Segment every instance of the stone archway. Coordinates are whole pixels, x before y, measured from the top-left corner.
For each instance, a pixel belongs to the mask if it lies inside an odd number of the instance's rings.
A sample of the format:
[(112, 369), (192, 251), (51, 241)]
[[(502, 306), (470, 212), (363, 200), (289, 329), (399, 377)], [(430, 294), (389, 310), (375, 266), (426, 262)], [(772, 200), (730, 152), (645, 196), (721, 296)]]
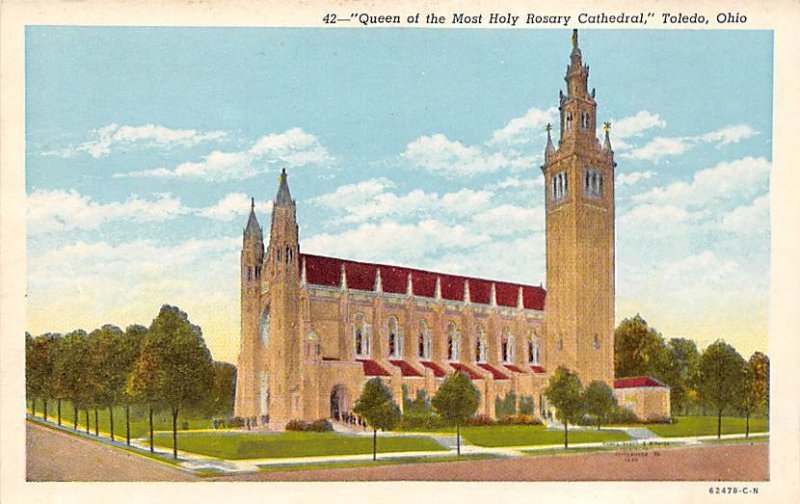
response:
[(334, 386), (331, 392), (330, 399), (330, 417), (335, 420), (340, 421), (342, 418), (342, 414), (349, 411), (350, 407), (350, 400), (348, 391), (343, 385), (339, 384)]

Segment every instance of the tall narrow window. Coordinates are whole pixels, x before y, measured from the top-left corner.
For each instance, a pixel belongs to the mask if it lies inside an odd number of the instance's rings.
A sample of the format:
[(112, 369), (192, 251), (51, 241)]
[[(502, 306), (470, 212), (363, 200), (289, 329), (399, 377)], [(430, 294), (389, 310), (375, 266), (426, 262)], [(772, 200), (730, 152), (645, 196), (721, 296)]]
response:
[(584, 171), (584, 193), (587, 197), (596, 198), (602, 197), (603, 191), (603, 176), (601, 171), (595, 168), (586, 168)]
[(447, 348), (448, 360), (453, 361), (458, 361), (460, 353), (460, 335), (457, 330), (456, 325), (452, 322), (448, 325), (447, 334)]
[(394, 358), (398, 358), (402, 357), (402, 339), (396, 318), (390, 317), (388, 324), (388, 352), (390, 357)]
[(418, 353), (419, 358), (425, 360), (429, 360), (431, 357), (431, 341), (430, 332), (428, 328), (427, 324), (425, 320), (421, 320), (419, 324)]
[(538, 336), (534, 333), (532, 333), (529, 338), (528, 343), (528, 360), (529, 364), (536, 365), (540, 364), (540, 345)]
[(370, 354), (370, 341), (369, 326), (365, 321), (363, 315), (359, 314), (355, 316), (354, 327), (354, 346), (356, 357), (368, 357)]
[(573, 118), (571, 113), (567, 113), (565, 119), (565, 131), (570, 131), (572, 127), (572, 122)]
[(482, 326), (478, 325), (476, 329), (476, 339), (475, 358), (476, 362), (483, 363), (487, 361), (487, 341), (485, 333)]
[(581, 115), (581, 128), (585, 130), (589, 128), (590, 118), (589, 114), (586, 112), (582, 112)]
[(560, 172), (553, 175), (552, 182), (552, 200), (557, 201), (566, 198), (568, 194), (568, 178), (566, 172)]
[(514, 360), (514, 340), (513, 336), (508, 328), (504, 328), (501, 337), (501, 358), (502, 362), (507, 363), (512, 363)]

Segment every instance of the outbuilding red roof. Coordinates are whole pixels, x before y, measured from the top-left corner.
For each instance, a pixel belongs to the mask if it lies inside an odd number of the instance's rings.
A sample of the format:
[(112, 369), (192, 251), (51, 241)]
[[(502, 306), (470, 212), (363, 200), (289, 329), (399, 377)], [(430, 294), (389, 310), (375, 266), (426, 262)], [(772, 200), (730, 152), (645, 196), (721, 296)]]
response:
[(666, 385), (659, 381), (651, 377), (645, 376), (640, 376), (638, 377), (629, 377), (617, 379), (614, 382), (614, 388), (618, 389), (627, 388), (652, 387), (666, 387)]
[(402, 294), (407, 292), (409, 274), (413, 285), (413, 295), (434, 298), (437, 277), (440, 281), (442, 299), (463, 301), (465, 282), (469, 281), (470, 301), (476, 303), (487, 304), (491, 303), (491, 285), (495, 284), (495, 295), (498, 306), (517, 307), (520, 288), (522, 292), (523, 308), (544, 311), (546, 291), (541, 287), (433, 272), (397, 266), (368, 263), (308, 254), (301, 254), (300, 268), (304, 260), (307, 284), (334, 287), (340, 287), (341, 271), (344, 264), (348, 288), (353, 289), (370, 291), (374, 290), (377, 271), (380, 270), (383, 292)]
[(407, 377), (421, 377), (422, 375), (413, 367), (407, 362), (403, 360), (390, 359), (389, 362), (395, 366), (400, 368), (402, 376)]
[(364, 359), (359, 359), (360, 362), (362, 362), (364, 374), (366, 376), (390, 376), (390, 373), (387, 371), (374, 360)]
[(429, 361), (421, 361), (421, 364), (425, 367), (431, 369), (433, 372), (435, 377), (439, 378), (444, 377), (446, 373), (441, 367), (434, 363)]
[(475, 380), (483, 378), (479, 374), (469, 367), (461, 363), (455, 362), (451, 362), (450, 366), (457, 371), (465, 373), (470, 379)]
[(477, 365), (481, 368), (491, 373), (495, 380), (508, 380), (509, 377), (493, 366), (487, 363), (478, 363)]
[(542, 374), (546, 373), (545, 369), (542, 366), (536, 365), (529, 366), (533, 372), (537, 374)]

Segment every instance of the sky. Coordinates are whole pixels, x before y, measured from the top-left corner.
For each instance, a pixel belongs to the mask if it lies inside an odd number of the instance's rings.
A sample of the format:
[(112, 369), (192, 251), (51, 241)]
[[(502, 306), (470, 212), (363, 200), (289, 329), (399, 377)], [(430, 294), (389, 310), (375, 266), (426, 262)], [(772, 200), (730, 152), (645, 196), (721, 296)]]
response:
[[(266, 232), (280, 168), (285, 167), (297, 206), (301, 251), (545, 286), (544, 186), (541, 171), (547, 122), (557, 123), (557, 102), (571, 49), (570, 30), (152, 28), (32, 26), (26, 29), (26, 161), (28, 280), (27, 330), (33, 334), (97, 328), (106, 323), (149, 325), (163, 303), (179, 306), (200, 327), (215, 359), (235, 362), (239, 345), (239, 250), (252, 196)], [(616, 320), (639, 314), (666, 337), (695, 339), (700, 349), (722, 337), (747, 358), (753, 351), (766, 351), (770, 256), (769, 181), (772, 164), (772, 35), (771, 31), (581, 30), (580, 43), (598, 104), (598, 124), (610, 120), (616, 167)]]

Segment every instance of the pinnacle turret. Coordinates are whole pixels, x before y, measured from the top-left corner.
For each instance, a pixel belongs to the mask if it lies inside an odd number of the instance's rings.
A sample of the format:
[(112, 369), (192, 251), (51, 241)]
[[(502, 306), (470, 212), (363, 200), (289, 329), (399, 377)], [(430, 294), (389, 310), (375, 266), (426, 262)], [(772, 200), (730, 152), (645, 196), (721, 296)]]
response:
[(275, 201), (275, 206), (291, 206), (293, 202), (289, 189), (287, 178), (287, 174), (285, 168), (283, 168), (280, 177), (280, 181), (278, 190)]
[(252, 237), (261, 240), (263, 237), (262, 230), (257, 220), (254, 209), (254, 198), (251, 198), (251, 209), (246, 227), (244, 231), (244, 237)]
[(555, 153), (555, 148), (552, 141), (551, 134), (552, 125), (549, 122), (546, 127), (547, 141), (545, 151), (545, 161), (549, 160), (550, 156)]

